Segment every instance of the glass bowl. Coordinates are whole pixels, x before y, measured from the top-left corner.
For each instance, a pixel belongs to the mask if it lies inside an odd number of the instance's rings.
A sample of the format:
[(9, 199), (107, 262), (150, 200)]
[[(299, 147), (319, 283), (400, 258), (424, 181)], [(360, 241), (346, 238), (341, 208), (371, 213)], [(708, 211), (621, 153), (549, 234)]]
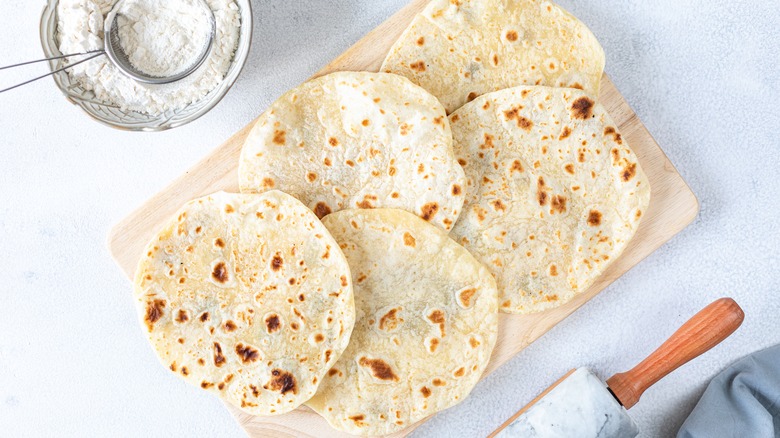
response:
[[(252, 19), (251, 0), (235, 0), (240, 12), (241, 26), (239, 32), (239, 41), (230, 66), (222, 82), (214, 89), (200, 100), (179, 109), (173, 109), (157, 115), (151, 115), (123, 109), (116, 105), (97, 99), (93, 92), (84, 89), (65, 72), (61, 72), (52, 76), (57, 86), (69, 101), (78, 106), (92, 118), (110, 127), (123, 130), (154, 132), (175, 128), (196, 120), (217, 105), (227, 93), (238, 77), (248, 57), (252, 36)], [(41, 43), (46, 57), (61, 56), (57, 36), (57, 8), (58, 0), (48, 0), (41, 17), (40, 30)], [(52, 71), (64, 67), (64, 60), (54, 60), (49, 62)]]

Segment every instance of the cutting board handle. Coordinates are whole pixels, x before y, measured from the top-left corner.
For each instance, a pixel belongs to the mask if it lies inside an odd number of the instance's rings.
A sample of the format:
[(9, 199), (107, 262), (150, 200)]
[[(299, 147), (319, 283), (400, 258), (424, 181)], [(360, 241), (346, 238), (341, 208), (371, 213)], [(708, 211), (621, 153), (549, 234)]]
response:
[(645, 390), (679, 367), (709, 350), (731, 335), (741, 324), (744, 318), (744, 312), (732, 298), (722, 298), (709, 305), (690, 319), (662, 345), (634, 368), (629, 371), (612, 376), (607, 382), (610, 389), (627, 410), (633, 407), (639, 400)]

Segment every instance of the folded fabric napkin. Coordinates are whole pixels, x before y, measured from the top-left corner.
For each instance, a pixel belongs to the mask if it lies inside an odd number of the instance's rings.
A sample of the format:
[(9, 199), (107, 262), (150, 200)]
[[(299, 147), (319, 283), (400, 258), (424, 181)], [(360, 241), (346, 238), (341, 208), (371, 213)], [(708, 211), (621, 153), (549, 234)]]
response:
[(780, 345), (758, 352), (741, 359), (712, 380), (695, 408), (678, 433), (677, 438), (724, 437), (780, 437)]

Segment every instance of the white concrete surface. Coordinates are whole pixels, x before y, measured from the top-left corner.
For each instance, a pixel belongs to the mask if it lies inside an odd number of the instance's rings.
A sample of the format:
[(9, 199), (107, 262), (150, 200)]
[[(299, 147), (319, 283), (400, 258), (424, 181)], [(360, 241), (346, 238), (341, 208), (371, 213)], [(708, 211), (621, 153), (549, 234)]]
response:
[[(302, 81), (403, 5), (406, 0), (256, 1), (256, 36), (249, 64), (233, 90), (213, 112), (191, 125), (161, 134), (136, 134), (112, 130), (93, 122), (63, 99), (49, 80), (0, 96), (0, 351), (0, 436), (242, 436), (241, 430), (218, 400), (182, 382), (158, 364), (139, 329), (130, 295), (131, 285), (111, 260), (104, 243), (110, 227), (260, 113), (275, 97)], [(780, 166), (780, 16), (775, 1), (719, 0), (599, 0), (560, 0), (562, 4), (590, 25), (606, 49), (610, 76), (701, 199), (702, 213), (692, 226), (478, 386), (470, 398), (421, 427), (416, 436), (465, 437), (484, 436), (569, 369), (587, 365), (603, 378), (633, 366), (689, 317), (718, 296), (731, 295), (746, 309), (746, 323), (732, 338), (652, 388), (632, 413), (646, 437), (673, 436), (714, 374), (743, 355), (780, 342), (780, 278), (778, 274)], [(43, 1), (2, 0), (0, 18), (0, 65), (39, 57), (38, 20)], [(0, 71), (0, 88), (43, 70), (43, 65), (16, 72)]]

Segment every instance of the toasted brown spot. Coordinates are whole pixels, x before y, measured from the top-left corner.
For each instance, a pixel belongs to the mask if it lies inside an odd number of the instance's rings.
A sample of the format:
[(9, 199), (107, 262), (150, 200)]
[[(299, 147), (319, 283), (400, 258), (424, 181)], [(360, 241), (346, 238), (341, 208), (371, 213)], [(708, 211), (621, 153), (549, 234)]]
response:
[(295, 285), (296, 283), (296, 279), (294, 278), (290, 278), (288, 281), (289, 285)]
[(277, 331), (280, 329), (281, 323), (278, 315), (273, 314), (266, 317), (265, 322), (267, 331), (269, 334)]
[(424, 61), (420, 61), (412, 63), (409, 66), (413, 71), (422, 72), (426, 71), (426, 66)]
[(423, 386), (420, 390), (420, 391), (425, 398), (428, 398), (431, 394), (431, 390), (425, 386)]
[(571, 108), (572, 112), (572, 117), (578, 119), (584, 120), (590, 118), (593, 114), (594, 101), (587, 97), (583, 96), (574, 101)]
[(393, 308), (380, 318), (379, 324), (378, 326), (380, 330), (386, 331), (390, 331), (396, 329), (403, 320), (398, 317), (398, 312), (402, 309), (398, 308)]
[(391, 194), (391, 198), (396, 199), (400, 197), (400, 194), (398, 192), (394, 192)]
[(370, 125), (370, 120), (366, 119), (365, 119), (362, 121), (362, 125), (365, 127)]
[(485, 102), (482, 107), (483, 110), (488, 110), (490, 107), (490, 101), (485, 101)]
[(391, 166), (388, 171), (388, 175), (391, 176), (395, 175), (395, 174), (397, 170), (395, 167)]
[(465, 368), (461, 367), (452, 374), (456, 377), (460, 377), (464, 376), (465, 372)]
[(552, 276), (557, 276), (558, 274), (557, 266), (553, 264), (549, 268), (549, 275)]
[(200, 386), (204, 389), (207, 389), (214, 386), (214, 384), (210, 382), (204, 381), (202, 381)]
[(223, 354), (221, 346), (219, 343), (215, 342), (213, 345), (214, 351), (213, 358), (214, 364), (216, 367), (220, 367), (226, 363), (226, 359), (224, 355)]
[(642, 215), (642, 211), (641, 210), (637, 210), (635, 216), (636, 219), (640, 219)]
[(523, 172), (524, 168), (519, 160), (514, 160), (510, 168), (510, 173), (512, 173), (515, 171), (519, 172)]
[(216, 247), (224, 248), (226, 244), (225, 243), (223, 239), (219, 238), (217, 238), (214, 243)]
[(496, 211), (505, 211), (506, 209), (506, 207), (501, 200), (497, 199), (491, 203)]
[(265, 188), (273, 188), (275, 187), (275, 183), (273, 179), (269, 178), (264, 178), (263, 181), (262, 186)]
[(244, 364), (245, 363), (255, 362), (260, 359), (260, 354), (257, 350), (250, 346), (240, 343), (236, 345), (235, 351)]
[(342, 287), (346, 287), (348, 284), (348, 282), (347, 277), (342, 275), (340, 278), (341, 284)]
[(567, 126), (565, 126), (562, 131), (559, 137), (559, 140), (562, 140), (569, 137), (570, 136), (572, 132), (570, 128)]
[(443, 311), (439, 310), (434, 310), (428, 315), (428, 319), (434, 324), (438, 324), (440, 329), (441, 335), (443, 338), (445, 335), (445, 316)]
[(437, 125), (444, 125), (444, 118), (443, 116), (439, 116), (439, 117), (434, 118), (434, 124)]
[(267, 384), (263, 386), (265, 389), (276, 392), (279, 392), (283, 395), (291, 391), (295, 394), (297, 394), (297, 385), (295, 377), (290, 372), (279, 369), (274, 369), (271, 373), (271, 378)]
[(286, 132), (284, 131), (276, 130), (274, 133), (273, 142), (279, 145), (285, 145), (286, 143)]
[(363, 419), (364, 421), (365, 417), (363, 414), (361, 414), (350, 416), (348, 418), (354, 422), (358, 426), (362, 426), (366, 424), (362, 421)]
[[(468, 102), (470, 102), (477, 98), (478, 96), (478, 94), (474, 92), (470, 92), (467, 97)], [(454, 119), (453, 121), (455, 121)]]
[(537, 196), (540, 206), (544, 206), (547, 204), (547, 200), (548, 196), (546, 192), (546, 188), (545, 183), (543, 177), (539, 177), (537, 184)]
[(315, 342), (319, 343), (324, 341), (324, 337), (322, 334), (318, 333), (319, 334), (316, 334), (314, 338)]
[(570, 174), (574, 174), (575, 173), (575, 169), (573, 164), (566, 164), (564, 168), (566, 172)]
[(293, 330), (298, 330), (299, 328), (299, 324), (296, 322), (292, 322), (290, 325)]
[(184, 366), (182, 368), (181, 366), (181, 371), (180, 371), (182, 375), (187, 376), (189, 373), (188, 367)]
[(253, 396), (255, 397), (259, 397), (260, 393), (259, 388), (255, 385), (249, 385), (249, 387), (251, 390)]
[(436, 215), (439, 209), (438, 203), (431, 203), (425, 204), (422, 208), (422, 216), (421, 216), (424, 220), (429, 221)]
[(323, 218), (332, 212), (330, 208), (327, 204), (323, 202), (318, 202), (320, 203), (317, 203), (313, 211), (318, 218), (321, 219)]
[(602, 217), (602, 213), (598, 211), (594, 210), (591, 210), (588, 217), (587, 222), (590, 226), (599, 226), (601, 223)]
[(274, 271), (278, 271), (282, 268), (283, 264), (283, 259), (279, 253), (278, 253), (273, 256), (273, 257), (270, 264), (272, 270)]
[(464, 307), (470, 307), (471, 305), (471, 300), (476, 293), (477, 291), (475, 288), (472, 288), (461, 291), (459, 295), (460, 300)]
[(317, 175), (314, 173), (311, 172), (307, 173), (307, 178), (309, 182), (313, 182), (317, 179)]
[(380, 359), (370, 359), (366, 357), (361, 357), (359, 360), (359, 364), (364, 367), (369, 367), (373, 376), (381, 380), (388, 380), (397, 381), (400, 379), (394, 373), (392, 369), (389, 364)]
[(446, 384), (446, 382), (438, 378), (434, 378), (432, 381), (433, 385), (438, 387), (447, 385)]
[(511, 120), (515, 120), (519, 128), (529, 131), (533, 126), (533, 122), (530, 120), (520, 115), (520, 110), (524, 109), (522, 106), (518, 106), (504, 112), (505, 117), (507, 121)]
[(512, 30), (511, 30), (507, 32), (505, 36), (508, 41), (513, 42), (517, 41), (518, 39), (518, 34), (516, 31)]
[(212, 278), (216, 281), (220, 283), (226, 283), (229, 279), (228, 270), (224, 262), (219, 262), (214, 266), (212, 274)]
[(201, 322), (205, 322), (209, 320), (210, 318), (210, 316), (208, 312), (203, 312), (205, 313), (201, 314), (199, 318)]
[(476, 339), (472, 337), (471, 339), (470, 337), (469, 343), (472, 348), (477, 348), (480, 344), (480, 342)]
[(452, 194), (455, 196), (457, 196), (461, 194), (462, 190), (460, 185), (455, 184), (452, 188)]
[(169, 367), (171, 371), (176, 372), (177, 370), (177, 365), (175, 361), (171, 363), (170, 367)]
[(330, 158), (326, 157), (323, 162), (325, 166), (331, 166), (332, 164), (332, 162)]
[(235, 331), (237, 328), (236, 324), (233, 321), (229, 320), (223, 325), (223, 327), (224, 331), (229, 332)]
[(494, 136), (487, 133), (485, 133), (483, 137), (484, 138), (484, 142), (480, 145), (480, 149), (489, 149), (494, 147)]
[(438, 338), (433, 338), (430, 340), (429, 351), (433, 354), (436, 350), (440, 342)]
[(339, 373), (339, 370), (335, 368), (333, 368), (329, 370), (328, 375), (332, 377), (333, 376)]
[(189, 320), (189, 316), (187, 311), (183, 309), (180, 309), (177, 314), (176, 318), (176, 322), (183, 323)]
[(467, 164), (466, 160), (465, 160), (461, 158), (460, 159), (459, 157), (458, 162), (462, 167), (465, 167)]
[(351, 167), (354, 167), (355, 165), (354, 161), (350, 160), (346, 160), (345, 163), (346, 164)]
[(404, 244), (407, 246), (411, 247), (415, 247), (416, 245), (416, 240), (410, 233), (406, 232), (404, 235)]
[(564, 213), (567, 208), (567, 200), (564, 196), (560, 195), (554, 195), (551, 200), (551, 209), (552, 213)]
[(425, 44), (425, 39), (424, 37), (420, 37), (419, 39), (418, 37), (417, 43), (420, 47), (421, 46)]
[(329, 144), (334, 147), (339, 145), (339, 142), (337, 138), (334, 137), (330, 137), (328, 141)]
[(163, 309), (165, 308), (167, 304), (165, 300), (154, 300), (150, 302), (147, 302), (146, 313), (144, 319), (148, 328), (150, 332), (152, 331), (155, 323), (163, 317), (164, 313)]
[(636, 175), (637, 171), (637, 166), (636, 162), (631, 164), (627, 164), (623, 171), (621, 175), (621, 177), (624, 182), (628, 182), (629, 181)]
[(225, 206), (225, 212), (227, 213), (231, 213), (235, 212), (235, 210), (232, 205), (229, 205), (229, 204)]

